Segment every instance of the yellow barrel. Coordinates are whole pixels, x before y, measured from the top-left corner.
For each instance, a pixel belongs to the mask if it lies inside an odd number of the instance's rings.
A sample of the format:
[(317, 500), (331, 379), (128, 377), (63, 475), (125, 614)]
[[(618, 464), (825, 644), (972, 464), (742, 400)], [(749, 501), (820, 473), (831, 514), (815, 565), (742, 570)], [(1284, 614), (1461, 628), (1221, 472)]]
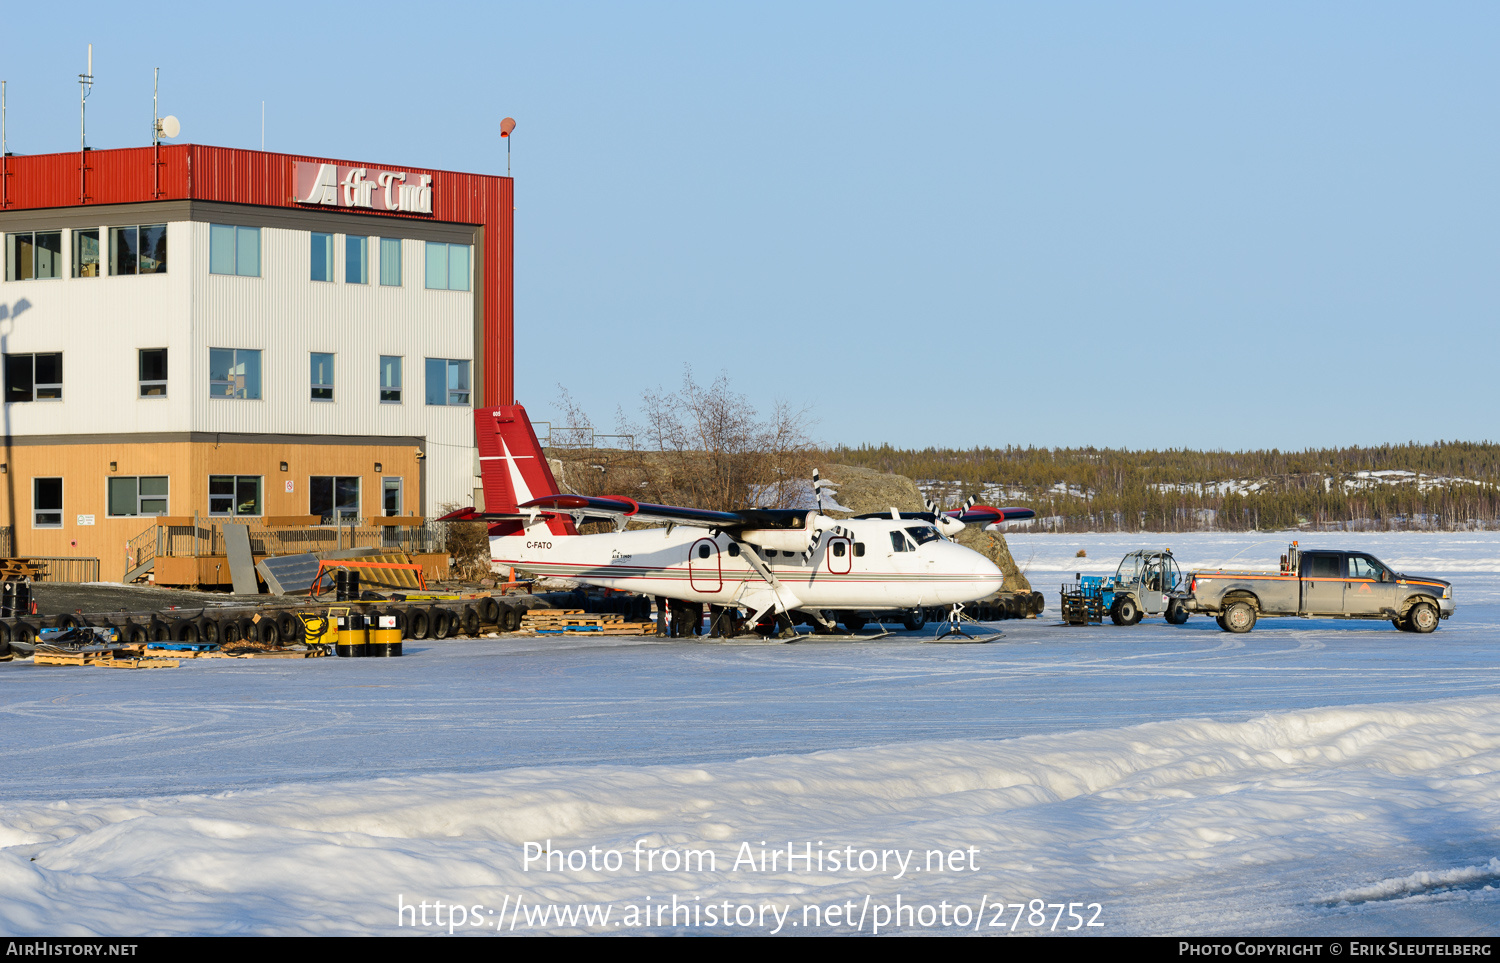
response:
[(401, 616), (394, 611), (373, 616), (370, 632), (370, 640), (367, 648), (369, 657), (398, 657), (402, 655), (403, 628), (401, 624)]
[(335, 647), (336, 655), (343, 657), (366, 657), (368, 654), (366, 616), (358, 613), (353, 613), (338, 617), (337, 640)]

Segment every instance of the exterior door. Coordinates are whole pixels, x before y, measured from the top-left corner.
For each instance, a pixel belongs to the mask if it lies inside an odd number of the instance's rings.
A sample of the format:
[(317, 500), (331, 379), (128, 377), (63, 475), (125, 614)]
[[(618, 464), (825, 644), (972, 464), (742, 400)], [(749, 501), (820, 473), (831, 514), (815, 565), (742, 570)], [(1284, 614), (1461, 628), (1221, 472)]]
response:
[(826, 566), (830, 574), (848, 574), (851, 570), (853, 551), (852, 540), (841, 537), (834, 537), (828, 541), (825, 553)]
[(1313, 615), (1344, 615), (1343, 601), (1346, 573), (1343, 553), (1331, 552), (1310, 553), (1306, 552), (1302, 554), (1301, 573), (1302, 601), (1303, 613)]
[(722, 590), (722, 574), (718, 546), (711, 538), (701, 538), (690, 546), (688, 564), (690, 584), (694, 592), (714, 593)]

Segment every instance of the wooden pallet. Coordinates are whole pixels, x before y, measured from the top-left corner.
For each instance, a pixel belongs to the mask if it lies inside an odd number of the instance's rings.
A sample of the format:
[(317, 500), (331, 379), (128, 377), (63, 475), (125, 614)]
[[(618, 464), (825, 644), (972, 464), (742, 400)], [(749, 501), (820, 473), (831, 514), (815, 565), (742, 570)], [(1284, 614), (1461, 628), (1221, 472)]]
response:
[(299, 659), (323, 657), (328, 654), (322, 651), (309, 649), (305, 651), (279, 650), (273, 651), (256, 651), (243, 653), (229, 657), (239, 658), (262, 659)]
[(94, 653), (55, 653), (37, 652), (33, 657), (35, 664), (42, 665), (77, 666), (91, 666), (115, 668), (147, 668), (178, 667), (179, 661), (174, 659), (115, 657), (114, 652)]

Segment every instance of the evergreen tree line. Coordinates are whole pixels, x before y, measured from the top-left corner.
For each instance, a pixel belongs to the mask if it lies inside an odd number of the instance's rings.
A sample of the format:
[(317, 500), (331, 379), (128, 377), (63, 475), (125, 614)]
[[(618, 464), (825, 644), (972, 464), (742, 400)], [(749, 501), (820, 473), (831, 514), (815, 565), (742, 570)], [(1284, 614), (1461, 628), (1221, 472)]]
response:
[[(1222, 452), (1182, 450), (1049, 449), (1028, 447), (905, 450), (884, 446), (840, 447), (824, 453), (825, 460), (906, 475), (950, 505), (967, 495), (985, 493), (985, 500), (1034, 508), (1045, 527), (1071, 531), (1121, 531), (1262, 530), (1297, 528), (1450, 529), (1500, 527), (1500, 445), (1486, 442), (1441, 442), (1358, 448)], [(1357, 472), (1404, 471), (1420, 475), (1375, 482)]]

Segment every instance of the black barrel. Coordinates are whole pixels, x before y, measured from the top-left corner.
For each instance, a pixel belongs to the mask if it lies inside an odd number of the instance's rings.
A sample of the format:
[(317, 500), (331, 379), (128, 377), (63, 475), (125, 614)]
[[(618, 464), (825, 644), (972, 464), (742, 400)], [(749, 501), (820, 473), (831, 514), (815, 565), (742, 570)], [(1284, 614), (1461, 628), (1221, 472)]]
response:
[(339, 616), (337, 621), (338, 625), (335, 648), (336, 655), (343, 657), (366, 657), (368, 653), (368, 632), (366, 622), (366, 616), (360, 613), (352, 613), (345, 616)]
[(374, 616), (369, 636), (369, 641), (366, 647), (368, 657), (398, 657), (402, 655), (402, 639), (404, 631), (401, 614), (395, 610), (389, 610)]

